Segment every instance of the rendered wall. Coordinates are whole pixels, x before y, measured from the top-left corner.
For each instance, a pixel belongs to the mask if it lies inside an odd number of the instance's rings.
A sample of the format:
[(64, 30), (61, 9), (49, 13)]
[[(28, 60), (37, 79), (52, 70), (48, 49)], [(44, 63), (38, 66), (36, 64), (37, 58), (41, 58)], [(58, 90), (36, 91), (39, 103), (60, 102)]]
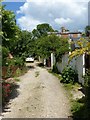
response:
[[(71, 65), (73, 69), (77, 71), (78, 75), (78, 81), (83, 84), (84, 84), (84, 81), (83, 76), (85, 73), (84, 63), (85, 59), (84, 61), (84, 55), (80, 56), (76, 58), (73, 59), (69, 64), (70, 67)], [(62, 62), (61, 63), (57, 63), (57, 67), (60, 73), (62, 73), (62, 71), (68, 64), (69, 57), (68, 59), (69, 54), (65, 54), (62, 58)]]

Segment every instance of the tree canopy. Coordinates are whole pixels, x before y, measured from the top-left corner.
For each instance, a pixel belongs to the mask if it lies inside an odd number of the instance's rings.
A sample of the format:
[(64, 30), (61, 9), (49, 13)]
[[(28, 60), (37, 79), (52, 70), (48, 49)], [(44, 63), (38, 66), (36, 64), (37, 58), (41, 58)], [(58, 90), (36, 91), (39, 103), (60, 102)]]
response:
[(25, 58), (29, 55), (34, 55), (40, 56), (44, 58), (50, 57), (51, 53), (53, 52), (55, 55), (57, 59), (61, 57), (64, 53), (69, 51), (69, 49), (68, 40), (57, 36), (53, 34), (52, 35), (48, 35), (48, 32), (54, 32), (53, 28), (48, 24), (46, 23), (41, 24), (37, 25), (36, 29), (35, 29), (31, 32), (21, 30), (16, 24), (16, 21), (14, 12), (7, 10), (6, 10), (4, 6), (1, 7), (2, 15), (2, 38), (3, 54), (5, 56), (5, 60), (9, 53), (15, 57), (21, 58), (25, 60)]
[(35, 28), (32, 32), (34, 40), (35, 39), (39, 38), (43, 36), (46, 36), (48, 32), (53, 32), (54, 31), (52, 27), (48, 24), (46, 23), (41, 24), (37, 25), (36, 30)]
[(18, 27), (16, 24), (15, 16), (14, 12), (7, 10), (5, 10), (5, 6), (3, 6), (1, 7), (2, 17), (2, 34), (3, 32), (2, 41), (2, 45), (6, 47), (8, 47), (12, 46), (12, 43), (15, 42), (16, 42), (18, 36), (17, 33), (19, 28)]
[(55, 55), (57, 60), (60, 59), (60, 58), (64, 53), (69, 51), (68, 39), (65, 39), (61, 37), (59, 37), (54, 34), (44, 37), (39, 38), (36, 42), (37, 46), (36, 45), (37, 53), (37, 54), (44, 58), (46, 58), (50, 57), (51, 53), (53, 52)]
[(1, 7), (2, 15), (2, 29), (0, 33), (1, 33), (0, 35), (2, 38), (2, 47), (3, 59), (3, 63), (5, 64), (7, 60), (7, 58), (9, 55), (10, 54), (15, 58), (16, 58), (20, 59), (18, 58), (25, 60), (25, 59), (29, 54), (33, 53), (33, 48), (32, 35), (31, 33), (27, 31), (23, 31), (16, 25), (16, 21), (14, 12), (10, 11), (5, 9), (5, 6), (3, 6)]

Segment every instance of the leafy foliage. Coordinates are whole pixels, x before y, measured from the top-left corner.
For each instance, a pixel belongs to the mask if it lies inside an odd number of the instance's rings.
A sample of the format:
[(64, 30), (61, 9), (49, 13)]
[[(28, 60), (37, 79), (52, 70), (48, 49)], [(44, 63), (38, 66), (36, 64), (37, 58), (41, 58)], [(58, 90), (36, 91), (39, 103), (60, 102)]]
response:
[[(34, 41), (32, 39), (32, 34), (30, 32), (26, 31), (21, 31), (17, 25), (16, 24), (15, 15), (12, 11), (6, 10), (5, 11), (5, 6), (3, 6), (1, 7), (2, 15), (2, 34), (3, 32), (2, 37), (2, 48), (3, 58), (2, 56), (3, 65), (7, 65), (5, 64), (8, 63), (8, 59), (9, 53), (15, 58), (17, 62), (20, 61), (19, 63), (20, 65), (20, 62), (24, 63), (21, 61), (25, 60), (26, 57), (31, 54), (34, 54)], [(14, 66), (16, 64), (12, 58), (12, 62)]]
[(89, 120), (90, 118), (90, 70), (87, 70), (85, 77), (84, 75), (85, 83), (84, 81), (85, 94), (85, 99), (86, 97), (85, 101), (86, 113)]
[(69, 84), (67, 83), (73, 83), (77, 82), (78, 78), (78, 75), (75, 70), (74, 70), (70, 67), (66, 67), (62, 72), (62, 78), (61, 82)]
[(1, 7), (2, 17), (2, 34), (3, 32), (2, 41), (2, 45), (9, 48), (10, 47), (12, 46), (12, 42), (13, 44), (16, 40), (18, 36), (17, 37), (18, 28), (16, 24), (15, 15), (12, 11), (6, 10), (5, 11), (5, 6), (3, 6)]
[(36, 46), (37, 44), (36, 49), (37, 54), (44, 58), (46, 58), (50, 57), (51, 53), (54, 53), (58, 62), (59, 59), (64, 53), (69, 51), (68, 43), (68, 39), (65, 39), (57, 36), (53, 34), (45, 37), (43, 37), (39, 38), (36, 42)]
[(7, 59), (9, 52), (8, 48), (4, 47), (1, 46), (2, 52), (3, 53), (2, 56), (2, 66), (6, 65), (7, 61)]
[(24, 60), (22, 58), (18, 57), (11, 59), (7, 59), (7, 65), (10, 66), (16, 66), (20, 67), (24, 66)]
[(85, 118), (86, 118), (85, 115), (85, 107), (84, 103), (79, 101), (80, 100), (75, 100), (77, 101), (73, 101), (71, 109), (72, 115), (73, 113), (74, 120), (76, 119)]
[(47, 36), (48, 34), (46, 33), (51, 32), (55, 31), (53, 29), (49, 24), (45, 23), (44, 24), (40, 24), (36, 26), (38, 27), (32, 31), (33, 35), (33, 39), (35, 39), (39, 38), (43, 36)]
[[(14, 81), (11, 78), (11, 82), (7, 82), (7, 78), (10, 78), (16, 76), (21, 75), (27, 71), (27, 70), (24, 64), (25, 61), (24, 61), (26, 57), (30, 54), (33, 54), (33, 51), (34, 43), (32, 39), (32, 34), (29, 32), (25, 31), (21, 31), (17, 25), (16, 26), (16, 21), (14, 12), (10, 11), (5, 9), (5, 6), (0, 6), (0, 12), (2, 12), (2, 16), (0, 16), (0, 23), (2, 19), (2, 29), (0, 29), (0, 37), (2, 37), (2, 46), (0, 46), (0, 53), (2, 49), (2, 78), (3, 78), (2, 83), (2, 89), (3, 95), (2, 93), (3, 97), (2, 95), (3, 104), (5, 103), (7, 99), (10, 95), (11, 94), (13, 85), (15, 85), (15, 83), (11, 83), (12, 82)], [(9, 55), (13, 56), (12, 59), (11, 59)], [(0, 85), (1, 87), (1, 82)], [(1, 65), (1, 61), (0, 63)]]
[[(73, 51), (72, 51), (69, 57), (70, 61), (71, 60), (75, 57), (79, 56), (85, 53), (90, 54), (90, 41), (86, 39), (82, 38), (81, 39), (75, 42), (76, 45), (77, 43), (78, 47), (79, 48), (77, 48)], [(89, 38), (88, 37), (88, 39), (89, 39)]]
[(19, 37), (16, 43), (15, 42), (15, 47), (11, 48), (13, 49), (11, 50), (13, 55), (17, 57), (22, 57), (24, 59), (31, 54), (33, 54), (33, 49), (34, 43), (33, 42), (35, 41), (31, 40), (31, 38), (32, 36), (30, 32), (26, 31), (20, 31), (18, 37), (19, 35)]
[(90, 87), (90, 70), (88, 70), (87, 69), (86, 74), (84, 77), (85, 80), (84, 85), (86, 87)]
[(9, 96), (11, 95), (12, 91), (12, 87), (15, 86), (15, 82), (14, 79), (11, 79), (5, 80), (3, 78), (2, 83), (2, 104), (5, 105)]

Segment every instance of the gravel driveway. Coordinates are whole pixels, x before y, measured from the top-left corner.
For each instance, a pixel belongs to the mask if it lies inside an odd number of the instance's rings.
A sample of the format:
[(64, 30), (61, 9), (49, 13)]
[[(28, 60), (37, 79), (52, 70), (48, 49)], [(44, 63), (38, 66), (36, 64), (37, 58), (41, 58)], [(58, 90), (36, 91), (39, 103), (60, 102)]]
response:
[(36, 66), (36, 63), (32, 63), (28, 64), (31, 65), (30, 70), (24, 75), (20, 77), (20, 82), (18, 82), (19, 87), (18, 89), (19, 95), (15, 98), (11, 100), (10, 101), (8, 106), (10, 109), (6, 112), (3, 113), (4, 118), (67, 118), (70, 114), (70, 104), (66, 94), (66, 92), (63, 88), (59, 81), (56, 77), (49, 73), (48, 72), (45, 68), (43, 68)]

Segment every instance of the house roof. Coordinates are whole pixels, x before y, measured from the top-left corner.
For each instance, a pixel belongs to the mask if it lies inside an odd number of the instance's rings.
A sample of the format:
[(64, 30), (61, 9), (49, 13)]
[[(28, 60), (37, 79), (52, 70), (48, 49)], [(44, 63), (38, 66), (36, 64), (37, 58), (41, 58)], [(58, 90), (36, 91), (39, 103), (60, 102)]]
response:
[(77, 38), (70, 37), (72, 40), (73, 41), (79, 40), (81, 37), (77, 37)]
[(59, 34), (63, 35), (70, 34), (82, 34), (82, 32), (48, 32), (48, 34)]

